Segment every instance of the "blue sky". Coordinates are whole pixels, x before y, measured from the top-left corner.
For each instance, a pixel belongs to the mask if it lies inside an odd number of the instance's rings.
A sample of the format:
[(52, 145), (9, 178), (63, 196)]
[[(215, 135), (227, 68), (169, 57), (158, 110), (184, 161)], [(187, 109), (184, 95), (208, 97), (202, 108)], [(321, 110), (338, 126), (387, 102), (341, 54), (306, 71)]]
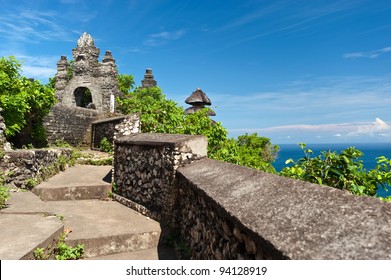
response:
[(153, 1), (96, 1), (78, 0), (16, 1), (0, 0), (0, 56), (13, 55), (23, 61), (24, 76), (37, 78), (44, 82), (56, 73), (56, 64), (62, 54), (70, 59), (77, 40), (85, 30), (93, 37), (102, 57), (106, 50), (111, 50), (116, 61), (120, 72), (134, 75), (136, 81), (139, 85), (146, 68), (152, 68), (158, 84), (169, 98), (186, 107), (184, 101), (198, 86), (207, 94), (217, 115), (214, 119), (222, 122), (232, 136), (256, 132), (260, 135), (271, 138), (273, 143), (391, 142), (391, 2), (363, 0), (345, 1), (222, 1), (218, 0), (198, 1), (159, 0)]

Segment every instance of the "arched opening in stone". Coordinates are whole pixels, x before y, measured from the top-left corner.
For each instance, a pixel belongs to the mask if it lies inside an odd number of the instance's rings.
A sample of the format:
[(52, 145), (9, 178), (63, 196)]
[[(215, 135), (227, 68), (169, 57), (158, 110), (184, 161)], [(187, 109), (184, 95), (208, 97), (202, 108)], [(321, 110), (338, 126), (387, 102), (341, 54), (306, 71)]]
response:
[(92, 101), (92, 96), (91, 92), (88, 88), (84, 87), (79, 87), (74, 90), (75, 101), (77, 106), (80, 107), (95, 109), (96, 109)]

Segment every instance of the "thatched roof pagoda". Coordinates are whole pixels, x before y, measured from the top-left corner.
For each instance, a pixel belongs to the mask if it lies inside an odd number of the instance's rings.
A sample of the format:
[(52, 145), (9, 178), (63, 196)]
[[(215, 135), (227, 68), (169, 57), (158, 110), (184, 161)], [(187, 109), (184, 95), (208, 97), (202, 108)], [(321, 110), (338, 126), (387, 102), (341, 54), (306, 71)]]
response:
[[(188, 104), (193, 106), (187, 109), (184, 111), (188, 114), (192, 114), (202, 109), (206, 106), (210, 106), (212, 103), (211, 101), (206, 95), (200, 88), (197, 88), (184, 102)], [(214, 116), (216, 115), (214, 111), (212, 109), (208, 108), (208, 115), (210, 116)]]

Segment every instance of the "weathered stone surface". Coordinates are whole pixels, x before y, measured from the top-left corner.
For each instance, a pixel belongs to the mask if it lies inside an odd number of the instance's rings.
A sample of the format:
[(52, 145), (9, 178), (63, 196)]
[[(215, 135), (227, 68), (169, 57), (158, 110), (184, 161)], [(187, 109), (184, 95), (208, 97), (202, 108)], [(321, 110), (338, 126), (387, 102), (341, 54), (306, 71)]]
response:
[(1, 241), (0, 252), (0, 260), (18, 260), (20, 259), (29, 260), (34, 260), (34, 250), (37, 248), (46, 248), (50, 246), (55, 246), (55, 240), (59, 238), (64, 229), (63, 223), (56, 216), (46, 216), (39, 214), (28, 214), (23, 213), (19, 214), (0, 214), (0, 222), (1, 226), (0, 237)]
[[(239, 258), (257, 258), (324, 259), (391, 259), (391, 204), (383, 202), (375, 198), (355, 196), (343, 191), (261, 172), (252, 169), (208, 159), (202, 159), (184, 167), (180, 167), (177, 172), (179, 192), (181, 198), (179, 208), (182, 213), (180, 223), (183, 236), (191, 236), (191, 232), (198, 230), (199, 224), (203, 224), (202, 242), (195, 243), (191, 238), (187, 240), (193, 251), (193, 258), (205, 259), (211, 257), (220, 258), (219, 251), (224, 259)], [(188, 215), (190, 211), (197, 214), (190, 219)], [(230, 249), (224, 249), (225, 244), (229, 244)], [(234, 235), (229, 239), (231, 231)]]
[(189, 153), (189, 156), (193, 154), (198, 156), (199, 158), (207, 156), (207, 141), (205, 137), (200, 135), (187, 135), (175, 134), (153, 133), (140, 133), (125, 137), (120, 137), (115, 141), (120, 145), (128, 145), (151, 146), (166, 146), (172, 148), (179, 153), (173, 155), (182, 155), (182, 153)]
[(72, 153), (71, 149), (50, 149), (48, 150), (44, 149), (42, 150), (17, 150), (5, 152), (4, 156), (0, 162), (0, 170), (5, 175), (6, 183), (21, 188), (29, 188), (27, 181), (35, 178), (45, 172), (45, 170), (54, 166), (61, 156), (69, 159)]
[(44, 117), (44, 125), (47, 137), (48, 143), (54, 143), (59, 139), (75, 146), (82, 144), (83, 145), (89, 145), (91, 142), (91, 123), (96, 120), (104, 118), (103, 114), (97, 111), (79, 107), (68, 107), (57, 103), (52, 109), (48, 116)]
[(4, 150), (4, 146), (6, 142), (5, 133), (6, 126), (4, 120), (4, 119), (1, 115), (2, 108), (0, 108), (0, 151)]

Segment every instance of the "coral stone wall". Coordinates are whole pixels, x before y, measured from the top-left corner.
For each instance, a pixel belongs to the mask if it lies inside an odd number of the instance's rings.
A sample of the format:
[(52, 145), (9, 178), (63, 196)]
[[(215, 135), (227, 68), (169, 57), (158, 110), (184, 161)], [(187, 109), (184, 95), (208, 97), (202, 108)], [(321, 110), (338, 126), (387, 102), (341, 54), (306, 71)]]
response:
[(82, 144), (83, 145), (90, 145), (91, 141), (91, 125), (93, 121), (104, 118), (104, 114), (95, 110), (78, 107), (68, 107), (57, 103), (53, 108), (49, 114), (44, 120), (44, 125), (46, 132), (48, 142), (52, 144), (59, 140), (64, 141), (75, 146)]
[(312, 184), (206, 158), (206, 141), (204, 137), (183, 135), (151, 134), (136, 134), (115, 140), (114, 179), (118, 189), (117, 200), (160, 221), (175, 230), (179, 230), (187, 245), (192, 259), (391, 259), (391, 204), (372, 197), (357, 196), (334, 188)]
[(2, 108), (0, 108), (0, 152), (4, 149), (4, 145), (6, 141), (5, 136), (5, 131), (6, 127), (5, 124), (4, 119), (1, 115)]
[(181, 199), (177, 207), (181, 211), (180, 228), (192, 253), (191, 257), (195, 259), (391, 259), (391, 204), (372, 197), (357, 196), (334, 188), (309, 183), (262, 172), (252, 169), (209, 159), (203, 159), (178, 169), (177, 174), (177, 185)]
[(139, 114), (133, 114), (111, 118), (96, 121), (92, 123), (92, 139), (91, 144), (92, 148), (99, 149), (102, 138), (106, 138), (109, 142), (113, 143), (114, 139), (136, 133), (139, 133), (140, 129), (140, 118)]
[(162, 134), (155, 134), (141, 133), (116, 139), (115, 141), (114, 158), (114, 181), (117, 186), (119, 195), (134, 202), (133, 207), (142, 212), (149, 213), (155, 218), (161, 220), (174, 220), (177, 209), (174, 208), (177, 200), (177, 189), (173, 187), (177, 168), (182, 165), (206, 156), (207, 143), (205, 137), (200, 136)]
[(72, 149), (60, 148), (59, 149), (27, 150), (18, 150), (6, 152), (0, 162), (0, 171), (5, 175), (6, 183), (17, 187), (26, 189), (31, 188), (28, 183), (29, 180), (33, 180), (48, 171), (47, 169), (52, 169), (55, 164), (57, 164), (61, 157), (67, 160), (71, 157)]
[[(207, 195), (179, 172), (176, 184), (178, 188), (181, 199), (176, 207), (179, 209), (180, 215), (176, 226), (180, 231), (182, 236), (186, 241), (188, 247), (191, 253), (190, 258), (198, 260), (215, 259), (215, 260), (250, 259), (285, 259), (289, 258), (260, 236), (250, 230), (245, 226), (234, 216), (212, 198)], [(257, 211), (255, 208), (250, 211)]]

